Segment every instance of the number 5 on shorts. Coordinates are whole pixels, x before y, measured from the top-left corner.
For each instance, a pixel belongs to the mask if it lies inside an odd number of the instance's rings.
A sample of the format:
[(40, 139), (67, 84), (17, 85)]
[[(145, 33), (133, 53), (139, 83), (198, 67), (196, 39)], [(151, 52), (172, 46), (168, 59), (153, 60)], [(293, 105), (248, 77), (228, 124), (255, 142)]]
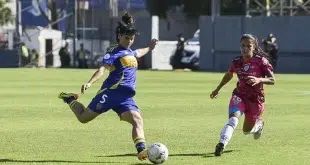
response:
[(105, 103), (106, 101), (107, 96), (108, 97), (105, 93), (104, 95), (103, 93), (102, 98), (99, 102), (101, 103)]

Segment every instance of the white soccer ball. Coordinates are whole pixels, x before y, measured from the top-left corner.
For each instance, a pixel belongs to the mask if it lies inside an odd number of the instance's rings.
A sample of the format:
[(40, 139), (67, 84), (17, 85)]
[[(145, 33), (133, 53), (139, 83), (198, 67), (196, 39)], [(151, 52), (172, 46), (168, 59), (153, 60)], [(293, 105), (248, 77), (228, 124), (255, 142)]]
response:
[(151, 144), (148, 148), (148, 158), (150, 161), (151, 162), (155, 164), (161, 164), (165, 162), (168, 158), (168, 150), (166, 146), (164, 144), (160, 143), (156, 142), (158, 143), (155, 143)]

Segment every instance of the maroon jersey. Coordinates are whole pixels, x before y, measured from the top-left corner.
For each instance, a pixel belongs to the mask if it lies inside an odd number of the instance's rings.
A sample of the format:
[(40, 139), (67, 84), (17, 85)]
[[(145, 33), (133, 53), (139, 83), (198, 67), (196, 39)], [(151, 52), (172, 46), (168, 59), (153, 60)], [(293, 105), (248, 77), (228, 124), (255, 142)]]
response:
[(266, 58), (258, 55), (254, 55), (248, 62), (243, 61), (242, 56), (237, 57), (233, 60), (231, 66), (230, 64), (229, 72), (233, 72), (237, 74), (238, 80), (237, 86), (234, 91), (233, 93), (242, 97), (246, 97), (250, 98), (257, 99), (264, 96), (264, 93), (263, 84), (261, 83), (254, 86), (251, 85), (246, 83), (249, 78), (247, 77), (249, 76), (253, 76), (259, 78), (264, 78), (272, 73), (273, 73), (273, 68), (269, 62)]

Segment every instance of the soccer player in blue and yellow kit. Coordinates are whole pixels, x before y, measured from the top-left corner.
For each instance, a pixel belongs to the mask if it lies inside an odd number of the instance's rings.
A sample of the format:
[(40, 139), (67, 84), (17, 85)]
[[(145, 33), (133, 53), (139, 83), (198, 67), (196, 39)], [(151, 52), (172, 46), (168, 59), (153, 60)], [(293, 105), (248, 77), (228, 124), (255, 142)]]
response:
[[(139, 111), (139, 109), (133, 98), (136, 92), (136, 75), (138, 64), (136, 59), (143, 56), (148, 52), (154, 49), (158, 40), (152, 39), (149, 47), (138, 49), (134, 51), (130, 48), (134, 41), (135, 37), (138, 33), (132, 22), (126, 22), (122, 21), (117, 28), (118, 44), (110, 47), (102, 60), (102, 66), (96, 71), (85, 85), (82, 85), (81, 92), (84, 93), (86, 89), (87, 89), (103, 75), (105, 69), (110, 71), (109, 75), (103, 83), (100, 89), (86, 109), (83, 104), (77, 101), (79, 95), (72, 93), (65, 93), (63, 92), (59, 94), (59, 98), (69, 105), (71, 110), (73, 111), (77, 118), (82, 123), (86, 123), (92, 120), (102, 113), (106, 112), (111, 109), (117, 113), (122, 120), (126, 121), (132, 125), (132, 138), (138, 153), (138, 160), (144, 160), (148, 157), (147, 152), (144, 134), (143, 124), (143, 120)], [(128, 18), (130, 14), (126, 13)]]

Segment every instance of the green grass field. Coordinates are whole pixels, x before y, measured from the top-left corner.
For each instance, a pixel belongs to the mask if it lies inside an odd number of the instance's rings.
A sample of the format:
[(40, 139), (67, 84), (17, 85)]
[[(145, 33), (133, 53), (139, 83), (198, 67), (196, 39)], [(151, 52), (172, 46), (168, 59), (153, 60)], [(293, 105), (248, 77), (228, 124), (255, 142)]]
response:
[[(209, 100), (209, 94), (221, 79), (222, 74), (208, 73), (171, 72), (139, 71), (138, 76), (136, 100), (143, 114), (145, 125), (145, 131), (148, 144), (155, 142), (161, 142), (168, 147), (170, 155), (166, 165), (241, 165), (245, 164), (256, 165), (306, 165), (310, 164), (310, 139), (310, 117), (309, 100), (310, 92), (310, 75), (277, 75), (277, 84), (266, 88), (267, 98), (264, 116), (265, 124), (265, 132), (261, 139), (255, 141), (252, 136), (246, 136), (241, 132), (243, 117), (225, 153), (222, 157), (213, 157), (214, 148), (218, 141), (220, 131), (227, 120), (227, 108), (231, 92), (235, 85), (235, 79), (224, 87), (217, 100)], [(134, 156), (136, 152), (131, 139), (131, 128), (129, 124), (120, 121), (117, 115), (112, 110), (100, 116), (88, 124), (80, 124), (66, 104), (62, 103), (57, 97), (58, 93), (63, 91), (72, 92), (79, 92), (80, 86), (88, 80), (94, 70), (29, 69), (1, 69), (0, 103), (0, 164), (103, 164), (135, 165), (152, 164), (147, 161), (141, 162)], [(98, 82), (89, 89), (86, 94), (80, 97), (80, 101), (87, 105), (102, 83)]]

